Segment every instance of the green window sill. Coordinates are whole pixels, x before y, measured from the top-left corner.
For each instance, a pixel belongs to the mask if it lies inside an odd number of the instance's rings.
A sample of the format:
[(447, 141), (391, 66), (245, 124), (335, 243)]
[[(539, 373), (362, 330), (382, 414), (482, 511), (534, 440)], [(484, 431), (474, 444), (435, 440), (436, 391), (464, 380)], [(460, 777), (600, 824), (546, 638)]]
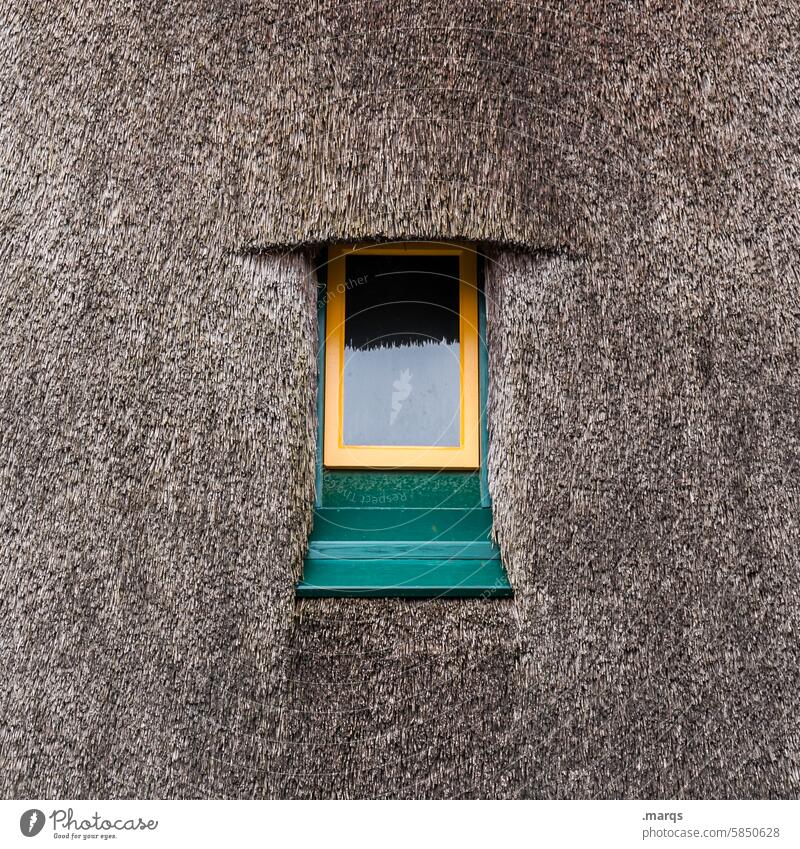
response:
[(491, 510), (487, 508), (320, 508), (316, 512), (302, 579), (297, 586), (296, 595), (301, 598), (340, 597), (478, 598), (511, 597), (512, 591), (497, 549), (490, 541)]

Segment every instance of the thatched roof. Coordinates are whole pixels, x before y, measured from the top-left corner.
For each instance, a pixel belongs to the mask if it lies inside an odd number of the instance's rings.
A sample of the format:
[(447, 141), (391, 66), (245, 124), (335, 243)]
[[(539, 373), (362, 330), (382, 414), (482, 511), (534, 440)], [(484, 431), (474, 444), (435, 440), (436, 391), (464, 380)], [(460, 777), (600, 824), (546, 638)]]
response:
[[(797, 796), (799, 791), (800, 405), (800, 130), (796, 4), (731, 2), (642, 8), (618, 3), (411, 3), (188, 3), (138, 7), (61, 3), (7, 8), (0, 18), (0, 535), (0, 660), (10, 682), (0, 693), (0, 791), (19, 797), (328, 795)], [(293, 601), (293, 588), (312, 516), (315, 370), (314, 259), (296, 247), (333, 239), (468, 238), (486, 246), (489, 303), (491, 475), (498, 538), (516, 590), (508, 602)]]
[(637, 6), (614, 3), (388, 3), (360, 0), (344, 3), (311, 3), (291, 9), (265, 2), (152, 4), (138, 12), (70, 4), (11, 13), (6, 21), (6, 114), (11, 121), (8, 160), (17, 187), (46, 178), (48, 191), (104, 226), (154, 228), (175, 238), (219, 238), (232, 248), (385, 236), (391, 238), (456, 237), (540, 246), (576, 246), (666, 200), (651, 191), (658, 171), (669, 170), (671, 194), (720, 196), (733, 176), (727, 168), (749, 155), (742, 133), (788, 117), (779, 105), (791, 103), (790, 90), (781, 84), (793, 48), (791, 19), (701, 4), (676, 18), (672, 8), (645, 16)]

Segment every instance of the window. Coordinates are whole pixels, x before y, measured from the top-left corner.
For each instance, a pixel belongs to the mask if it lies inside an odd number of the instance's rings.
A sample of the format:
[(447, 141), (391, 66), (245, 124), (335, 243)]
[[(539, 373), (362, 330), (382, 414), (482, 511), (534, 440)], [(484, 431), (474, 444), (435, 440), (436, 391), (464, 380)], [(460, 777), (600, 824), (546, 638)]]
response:
[(475, 254), (458, 247), (446, 248), (411, 243), (398, 255), (397, 247), (333, 248), (328, 269), (324, 465), (329, 467), (434, 468), (479, 468), (478, 316)]
[(334, 246), (322, 263), (319, 293), (319, 428), (317, 462), (317, 497), (312, 534), (297, 593), (299, 597), (337, 596), (488, 597), (512, 594), (497, 548), (491, 542), (491, 511), (486, 474), (486, 386), (485, 311), (475, 250), (464, 244), (408, 242), (399, 244)]

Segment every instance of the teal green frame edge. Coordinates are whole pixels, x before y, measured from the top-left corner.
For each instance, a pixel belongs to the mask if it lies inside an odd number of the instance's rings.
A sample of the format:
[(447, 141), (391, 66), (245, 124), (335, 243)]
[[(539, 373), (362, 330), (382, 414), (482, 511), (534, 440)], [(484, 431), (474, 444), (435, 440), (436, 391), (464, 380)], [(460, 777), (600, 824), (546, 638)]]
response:
[(412, 560), (397, 562), (378, 560), (327, 561), (307, 558), (304, 562), (305, 580), (297, 588), (297, 598), (347, 597), (352, 598), (505, 598), (513, 595), (504, 570), (499, 560), (478, 561)]
[[(377, 598), (403, 597), (408, 598), (504, 598), (514, 595), (498, 552), (494, 556), (480, 560), (453, 558), (436, 561), (403, 560), (403, 570), (398, 570), (398, 561), (352, 560), (319, 560), (311, 556), (305, 558), (303, 576), (296, 586), (296, 598), (344, 597)], [(323, 507), (324, 384), (327, 292), (327, 251), (319, 257), (316, 270), (317, 286), (317, 435), (315, 481), (315, 511)], [(481, 448), (480, 469), (480, 501), (482, 509), (491, 509), (487, 464), (488, 446), (488, 358), (484, 263), (482, 255), (478, 255), (477, 269), (479, 338), (479, 392)], [(411, 568), (417, 573), (412, 577), (404, 579), (402, 572), (408, 573)], [(370, 579), (366, 580), (364, 568), (369, 568)], [(319, 579), (315, 573), (320, 569), (324, 570)]]

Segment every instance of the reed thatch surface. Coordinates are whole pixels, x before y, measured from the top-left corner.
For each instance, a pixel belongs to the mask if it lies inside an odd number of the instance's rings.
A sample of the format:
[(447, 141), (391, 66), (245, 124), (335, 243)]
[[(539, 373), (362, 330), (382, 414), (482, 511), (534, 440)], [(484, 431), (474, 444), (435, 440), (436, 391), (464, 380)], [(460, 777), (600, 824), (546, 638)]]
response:
[[(0, 793), (22, 797), (185, 796), (797, 796), (800, 791), (800, 569), (800, 288), (800, 98), (796, 3), (524, 4), (504, 3), (311, 3), (295, 9), (264, 2), (152, 4), (3, 3), (0, 13), (0, 563), (0, 655), (8, 683), (0, 692)], [(294, 601), (292, 591), (312, 515), (315, 359), (314, 262), (298, 247), (333, 239), (379, 238), (472, 238), (488, 246), (491, 478), (498, 538), (517, 593), (507, 602)]]

